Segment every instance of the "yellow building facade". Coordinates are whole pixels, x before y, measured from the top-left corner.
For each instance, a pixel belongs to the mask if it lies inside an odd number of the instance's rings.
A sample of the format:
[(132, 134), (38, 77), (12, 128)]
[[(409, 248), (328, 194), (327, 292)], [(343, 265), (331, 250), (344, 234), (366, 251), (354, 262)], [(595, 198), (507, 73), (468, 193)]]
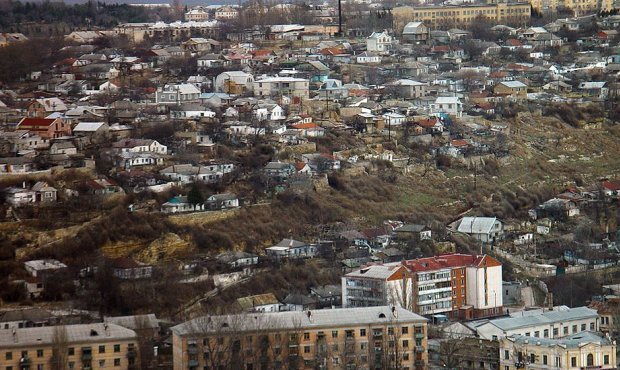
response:
[(7, 370), (81, 369), (86, 370), (95, 369), (138, 370), (138, 343), (136, 333), (132, 330), (113, 324), (94, 323), (88, 324), (10, 329), (0, 329), (0, 369)]
[(213, 368), (258, 369), (364, 369), (376, 368), (425, 369), (428, 364), (427, 337), (427, 319), (399, 307), (380, 306), (363, 308), (304, 311), (204, 317), (173, 327), (173, 370)]
[(521, 26), (529, 23), (531, 16), (531, 7), (529, 3), (498, 3), (496, 4), (470, 5), (446, 6), (426, 6), (418, 7), (406, 6), (396, 7), (392, 9), (393, 21), (393, 25), (395, 32), (400, 33), (407, 23), (412, 22), (420, 21), (432, 29), (448, 29), (458, 27), (467, 28), (477, 20), (481, 16), (486, 18), (495, 23), (500, 24)]
[(527, 370), (550, 369), (565, 370), (588, 369), (616, 369), (616, 346), (615, 342), (595, 332), (586, 331), (558, 339), (528, 337), (520, 335), (507, 337), (500, 340), (500, 370)]
[(614, 0), (531, 0), (532, 9), (536, 11), (544, 14), (557, 12), (560, 9), (567, 9), (574, 12), (575, 17), (604, 11), (610, 11), (617, 7), (614, 6)]

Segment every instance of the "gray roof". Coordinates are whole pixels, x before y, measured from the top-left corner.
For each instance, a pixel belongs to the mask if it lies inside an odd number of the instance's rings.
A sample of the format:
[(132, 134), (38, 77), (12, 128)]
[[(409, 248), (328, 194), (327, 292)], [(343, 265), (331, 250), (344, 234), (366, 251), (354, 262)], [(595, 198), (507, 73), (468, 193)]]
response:
[(578, 348), (590, 343), (595, 343), (603, 345), (610, 345), (612, 344), (611, 340), (598, 333), (589, 331), (585, 331), (583, 332), (577, 333), (558, 339), (540, 338), (536, 338), (520, 335), (513, 335), (506, 338), (509, 340), (521, 344), (525, 344), (526, 341), (531, 344), (535, 344), (539, 346), (544, 346), (548, 347), (557, 346), (561, 346), (565, 348)]
[(106, 323), (118, 325), (126, 328), (134, 330), (141, 329), (152, 329), (159, 328), (159, 319), (157, 319), (155, 314), (147, 314), (143, 315), (134, 315), (126, 316), (108, 317), (104, 317), (104, 322)]
[(274, 246), (278, 247), (297, 248), (302, 247), (308, 245), (308, 243), (299, 241), (292, 239), (284, 238), (277, 244)]
[(325, 310), (313, 310), (309, 316), (307, 311), (298, 311), (237, 315), (214, 316), (198, 318), (170, 328), (175, 335), (182, 335), (220, 333), (227, 328), (231, 330), (253, 331), (269, 329), (276, 330), (298, 330), (299, 328), (310, 329), (363, 325), (402, 324), (427, 322), (426, 318), (399, 307), (394, 307), (395, 316), (392, 312), (392, 306), (379, 306), (377, 307), (349, 308)]
[[(67, 339), (67, 344), (78, 343), (97, 342), (115, 340), (130, 340), (138, 338), (136, 333), (132, 330), (113, 324), (96, 323), (92, 324), (66, 325)], [(13, 329), (0, 329), (0, 348), (33, 346), (53, 343), (53, 340), (56, 326), (50, 326), (46, 327), (24, 328), (15, 329), (15, 335), (13, 335)]]
[(394, 230), (396, 232), (420, 232), (428, 229), (427, 226), (418, 224), (406, 224), (401, 227)]
[(365, 278), (372, 279), (386, 279), (390, 277), (401, 265), (400, 263), (389, 263), (391, 264), (374, 265), (368, 266), (356, 271), (353, 271), (347, 274), (346, 273), (346, 277)]
[(598, 317), (597, 311), (584, 306), (585, 307), (577, 307), (562, 311), (549, 311), (539, 315), (526, 316), (520, 317), (514, 317), (491, 320), (490, 323), (495, 326), (505, 331), (531, 326), (578, 320), (590, 318)]
[(493, 217), (463, 217), (458, 227), (458, 232), (466, 233), (487, 234), (491, 231), (494, 224), (497, 218)]

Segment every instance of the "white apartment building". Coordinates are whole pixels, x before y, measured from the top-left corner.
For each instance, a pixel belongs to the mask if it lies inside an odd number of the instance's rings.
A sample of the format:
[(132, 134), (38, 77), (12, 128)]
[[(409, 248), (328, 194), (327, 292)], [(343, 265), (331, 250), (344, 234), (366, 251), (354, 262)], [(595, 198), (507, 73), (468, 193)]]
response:
[(238, 18), (239, 14), (239, 12), (236, 8), (229, 6), (224, 6), (219, 8), (218, 8), (215, 13), (215, 19), (220, 20), (229, 20)]
[(205, 10), (200, 8), (195, 8), (197, 9), (192, 9), (185, 13), (184, 15), (185, 21), (197, 21), (197, 22), (210, 20), (209, 19), (209, 12)]
[(383, 53), (387, 52), (392, 49), (392, 37), (385, 31), (381, 32), (374, 32), (366, 39), (367, 51), (372, 52)]

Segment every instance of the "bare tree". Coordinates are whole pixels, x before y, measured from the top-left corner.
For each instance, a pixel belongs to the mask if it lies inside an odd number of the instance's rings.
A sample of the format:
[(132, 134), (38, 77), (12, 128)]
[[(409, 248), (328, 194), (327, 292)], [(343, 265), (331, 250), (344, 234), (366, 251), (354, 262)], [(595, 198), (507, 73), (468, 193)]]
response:
[(63, 370), (67, 369), (68, 365), (68, 336), (67, 331), (65, 326), (55, 326), (53, 330), (52, 343), (52, 355), (51, 366), (52, 370)]
[(153, 328), (150, 325), (149, 320), (147, 315), (138, 315), (134, 317), (134, 324), (135, 330), (138, 336), (138, 360), (137, 367), (143, 369), (148, 369), (153, 367), (154, 353), (153, 354), (154, 338)]

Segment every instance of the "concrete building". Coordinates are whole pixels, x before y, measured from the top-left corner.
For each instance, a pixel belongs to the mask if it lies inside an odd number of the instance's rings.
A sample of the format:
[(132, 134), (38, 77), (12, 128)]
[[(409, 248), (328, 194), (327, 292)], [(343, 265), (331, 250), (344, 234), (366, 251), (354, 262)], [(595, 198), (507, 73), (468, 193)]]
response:
[(519, 81), (503, 81), (494, 86), (493, 90), (495, 94), (500, 95), (506, 95), (518, 100), (527, 99), (527, 85)]
[(393, 8), (392, 12), (394, 19), (394, 29), (399, 33), (410, 22), (422, 22), (430, 28), (433, 29), (467, 28), (476, 21), (477, 17), (482, 16), (488, 18), (491, 22), (499, 24), (518, 25), (523, 25), (530, 22), (531, 14), (531, 5), (527, 2), (503, 2), (495, 4), (473, 4), (465, 3), (460, 5), (440, 6), (402, 6)]
[(507, 318), (503, 318), (479, 322), (474, 322), (467, 324), (476, 330), (477, 334), (480, 338), (491, 340), (513, 335), (521, 335), (525, 337), (532, 337), (532, 340), (539, 338), (555, 339), (587, 331), (599, 331), (600, 318), (596, 310), (585, 307), (568, 308), (564, 306), (560, 306), (551, 311), (528, 311), (518, 312)]
[(186, 21), (205, 21), (209, 20), (209, 12), (201, 8), (197, 8), (187, 11), (184, 15), (185, 22)]
[(254, 81), (253, 86), (254, 96), (259, 97), (265, 97), (288, 96), (298, 98), (309, 99), (309, 80), (301, 78), (287, 77), (268, 77)]
[(216, 92), (225, 92), (231, 94), (242, 94), (248, 91), (252, 91), (254, 80), (254, 75), (241, 71), (227, 71), (218, 75), (215, 80), (214, 87)]
[(502, 289), (502, 266), (500, 262), (487, 255), (448, 254), (428, 258), (424, 258), (380, 265), (371, 265), (349, 273), (342, 278), (342, 301), (344, 307), (362, 307), (389, 304), (401, 306), (423, 315), (445, 313), (453, 317), (461, 317), (469, 319), (501, 313), (503, 304)]
[(173, 370), (206, 368), (263, 369), (319, 368), (328, 369), (363, 369), (376, 368), (425, 369), (428, 361), (427, 348), (427, 319), (399, 307), (381, 306), (377, 307), (306, 311), (296, 311), (256, 314), (216, 316), (198, 318), (173, 327)]
[(573, 11), (573, 12), (576, 17), (592, 13), (597, 13), (603, 11), (610, 11), (618, 8), (617, 3), (613, 0), (532, 0), (531, 3), (532, 8), (544, 14), (556, 13), (558, 10), (565, 9)]
[[(139, 369), (137, 336), (134, 331), (114, 324), (95, 323), (88, 324), (9, 329), (0, 329), (0, 369), (39, 369), (56, 368), (79, 369), (123, 369), (128, 370)], [(57, 338), (64, 338), (60, 342)]]
[(585, 331), (559, 339), (539, 338), (533, 338), (521, 335), (513, 335), (500, 340), (500, 369), (513, 370), (524, 368), (535, 370), (552, 368), (557, 370), (580, 369), (616, 369), (616, 343), (608, 338), (590, 331)]
[(176, 104), (178, 105), (182, 103), (193, 102), (199, 102), (201, 92), (194, 84), (182, 83), (180, 84), (166, 84), (163, 88), (159, 88), (156, 94), (156, 103), (161, 104)]

